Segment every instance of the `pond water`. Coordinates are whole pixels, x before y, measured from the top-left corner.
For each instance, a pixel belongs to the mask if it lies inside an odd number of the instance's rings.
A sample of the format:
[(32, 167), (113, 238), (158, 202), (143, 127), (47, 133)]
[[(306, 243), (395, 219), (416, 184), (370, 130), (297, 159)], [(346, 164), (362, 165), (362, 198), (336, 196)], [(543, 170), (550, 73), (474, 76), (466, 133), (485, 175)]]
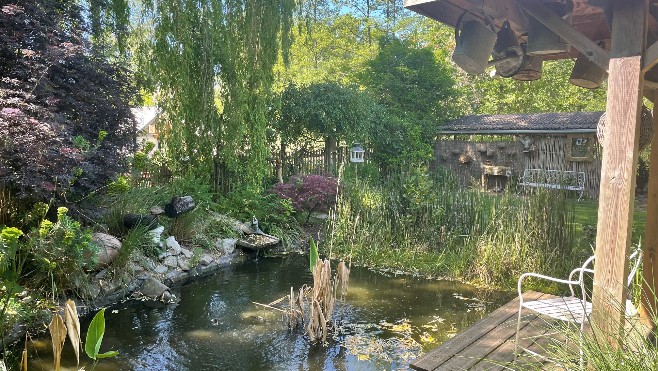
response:
[[(138, 301), (128, 301), (106, 309), (106, 331), (101, 351), (116, 350), (121, 354), (117, 358), (100, 360), (95, 370), (382, 370), (407, 369), (410, 361), (486, 315), (510, 299), (512, 294), (477, 290), (470, 286), (454, 282), (431, 280), (371, 271), (365, 268), (353, 267), (346, 301), (338, 303), (334, 317), (337, 322), (337, 330), (326, 346), (312, 345), (301, 332), (288, 330), (279, 312), (257, 306), (252, 302), (269, 303), (288, 294), (291, 288), (313, 283), (306, 257), (294, 256), (284, 258), (268, 258), (229, 267), (178, 288), (175, 293), (181, 300), (177, 304), (162, 305)], [(36, 340), (31, 343), (30, 370), (52, 370), (52, 354), (49, 342)], [(67, 339), (62, 363), (63, 369), (76, 370), (73, 353)], [(86, 329), (88, 321), (81, 326)]]

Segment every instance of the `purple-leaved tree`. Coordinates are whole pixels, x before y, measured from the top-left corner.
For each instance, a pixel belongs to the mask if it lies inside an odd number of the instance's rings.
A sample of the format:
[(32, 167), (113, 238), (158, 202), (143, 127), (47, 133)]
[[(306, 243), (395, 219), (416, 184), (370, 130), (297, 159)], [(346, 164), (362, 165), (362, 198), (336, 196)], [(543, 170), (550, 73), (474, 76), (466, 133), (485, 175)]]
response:
[(290, 200), (296, 212), (302, 212), (307, 213), (306, 218), (306, 223), (309, 220), (312, 212), (327, 212), (335, 203), (338, 186), (336, 179), (320, 175), (307, 175), (303, 176), (294, 176), (286, 183), (277, 183), (270, 191), (280, 196)]

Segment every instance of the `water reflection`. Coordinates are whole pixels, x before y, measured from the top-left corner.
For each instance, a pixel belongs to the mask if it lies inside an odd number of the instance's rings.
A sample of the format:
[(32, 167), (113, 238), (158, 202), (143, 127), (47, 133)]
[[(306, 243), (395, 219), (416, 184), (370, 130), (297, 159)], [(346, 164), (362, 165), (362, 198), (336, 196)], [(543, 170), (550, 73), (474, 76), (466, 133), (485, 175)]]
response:
[[(165, 306), (139, 302), (127, 302), (108, 309), (106, 313), (106, 333), (101, 351), (112, 349), (120, 351), (120, 357), (101, 361), (95, 370), (356, 370), (406, 369), (410, 361), (479, 319), (512, 297), (507, 293), (485, 293), (463, 284), (444, 281), (434, 281), (404, 276), (390, 277), (358, 267), (352, 269), (347, 302), (338, 305), (335, 312), (336, 330), (326, 347), (311, 345), (301, 333), (288, 331), (280, 313), (254, 305), (253, 301), (267, 303), (287, 295), (291, 286), (296, 288), (312, 282), (306, 259), (302, 256), (284, 259), (264, 259), (225, 269), (216, 274), (184, 286), (176, 293), (181, 299), (179, 303)], [(33, 353), (30, 370), (51, 370), (51, 355), (43, 347), (37, 354)], [(74, 355), (69, 350), (63, 363), (67, 368), (75, 369)]]

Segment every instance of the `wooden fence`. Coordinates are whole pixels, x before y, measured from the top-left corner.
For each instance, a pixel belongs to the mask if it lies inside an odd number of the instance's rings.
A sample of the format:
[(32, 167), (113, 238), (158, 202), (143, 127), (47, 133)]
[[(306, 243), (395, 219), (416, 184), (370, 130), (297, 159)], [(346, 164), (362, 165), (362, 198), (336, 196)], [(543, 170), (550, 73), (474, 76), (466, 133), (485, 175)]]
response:
[[(350, 161), (350, 148), (346, 147), (339, 147), (336, 152), (332, 155), (333, 159), (331, 166), (327, 167), (325, 163), (324, 148), (314, 149), (303, 149), (289, 153), (282, 159), (278, 158), (272, 158), (270, 162), (272, 166), (270, 176), (274, 178), (279, 178), (279, 167), (280, 165), (281, 176), (284, 181), (290, 177), (299, 175), (320, 174), (333, 176), (337, 175), (341, 165), (344, 165)], [(364, 162), (368, 162), (370, 152), (366, 150), (364, 157)]]

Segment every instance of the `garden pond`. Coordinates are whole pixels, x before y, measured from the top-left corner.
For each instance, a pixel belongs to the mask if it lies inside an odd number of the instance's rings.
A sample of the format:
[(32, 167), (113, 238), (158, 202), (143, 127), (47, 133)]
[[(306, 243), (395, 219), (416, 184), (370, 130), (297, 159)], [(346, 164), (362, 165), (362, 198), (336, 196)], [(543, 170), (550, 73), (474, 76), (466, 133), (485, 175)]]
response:
[[(305, 284), (313, 285), (306, 256), (291, 256), (284, 258), (263, 258), (228, 267), (184, 285), (174, 291), (181, 301), (170, 305), (138, 301), (126, 301), (106, 309), (106, 329), (101, 351), (118, 350), (119, 357), (101, 360), (94, 370), (360, 370), (407, 369), (409, 363), (420, 354), (429, 350), (475, 322), (510, 299), (513, 294), (479, 290), (471, 286), (455, 282), (435, 280), (352, 267), (346, 301), (338, 303), (334, 315), (338, 327), (325, 346), (319, 344), (311, 345), (302, 332), (289, 330), (280, 312), (259, 306), (252, 302), (268, 303), (287, 295), (292, 287), (296, 289)], [(51, 344), (43, 337), (30, 342), (30, 370), (53, 370)], [(77, 370), (72, 349), (67, 339), (62, 360), (62, 370)], [(88, 319), (82, 323), (83, 330), (87, 328)]]

